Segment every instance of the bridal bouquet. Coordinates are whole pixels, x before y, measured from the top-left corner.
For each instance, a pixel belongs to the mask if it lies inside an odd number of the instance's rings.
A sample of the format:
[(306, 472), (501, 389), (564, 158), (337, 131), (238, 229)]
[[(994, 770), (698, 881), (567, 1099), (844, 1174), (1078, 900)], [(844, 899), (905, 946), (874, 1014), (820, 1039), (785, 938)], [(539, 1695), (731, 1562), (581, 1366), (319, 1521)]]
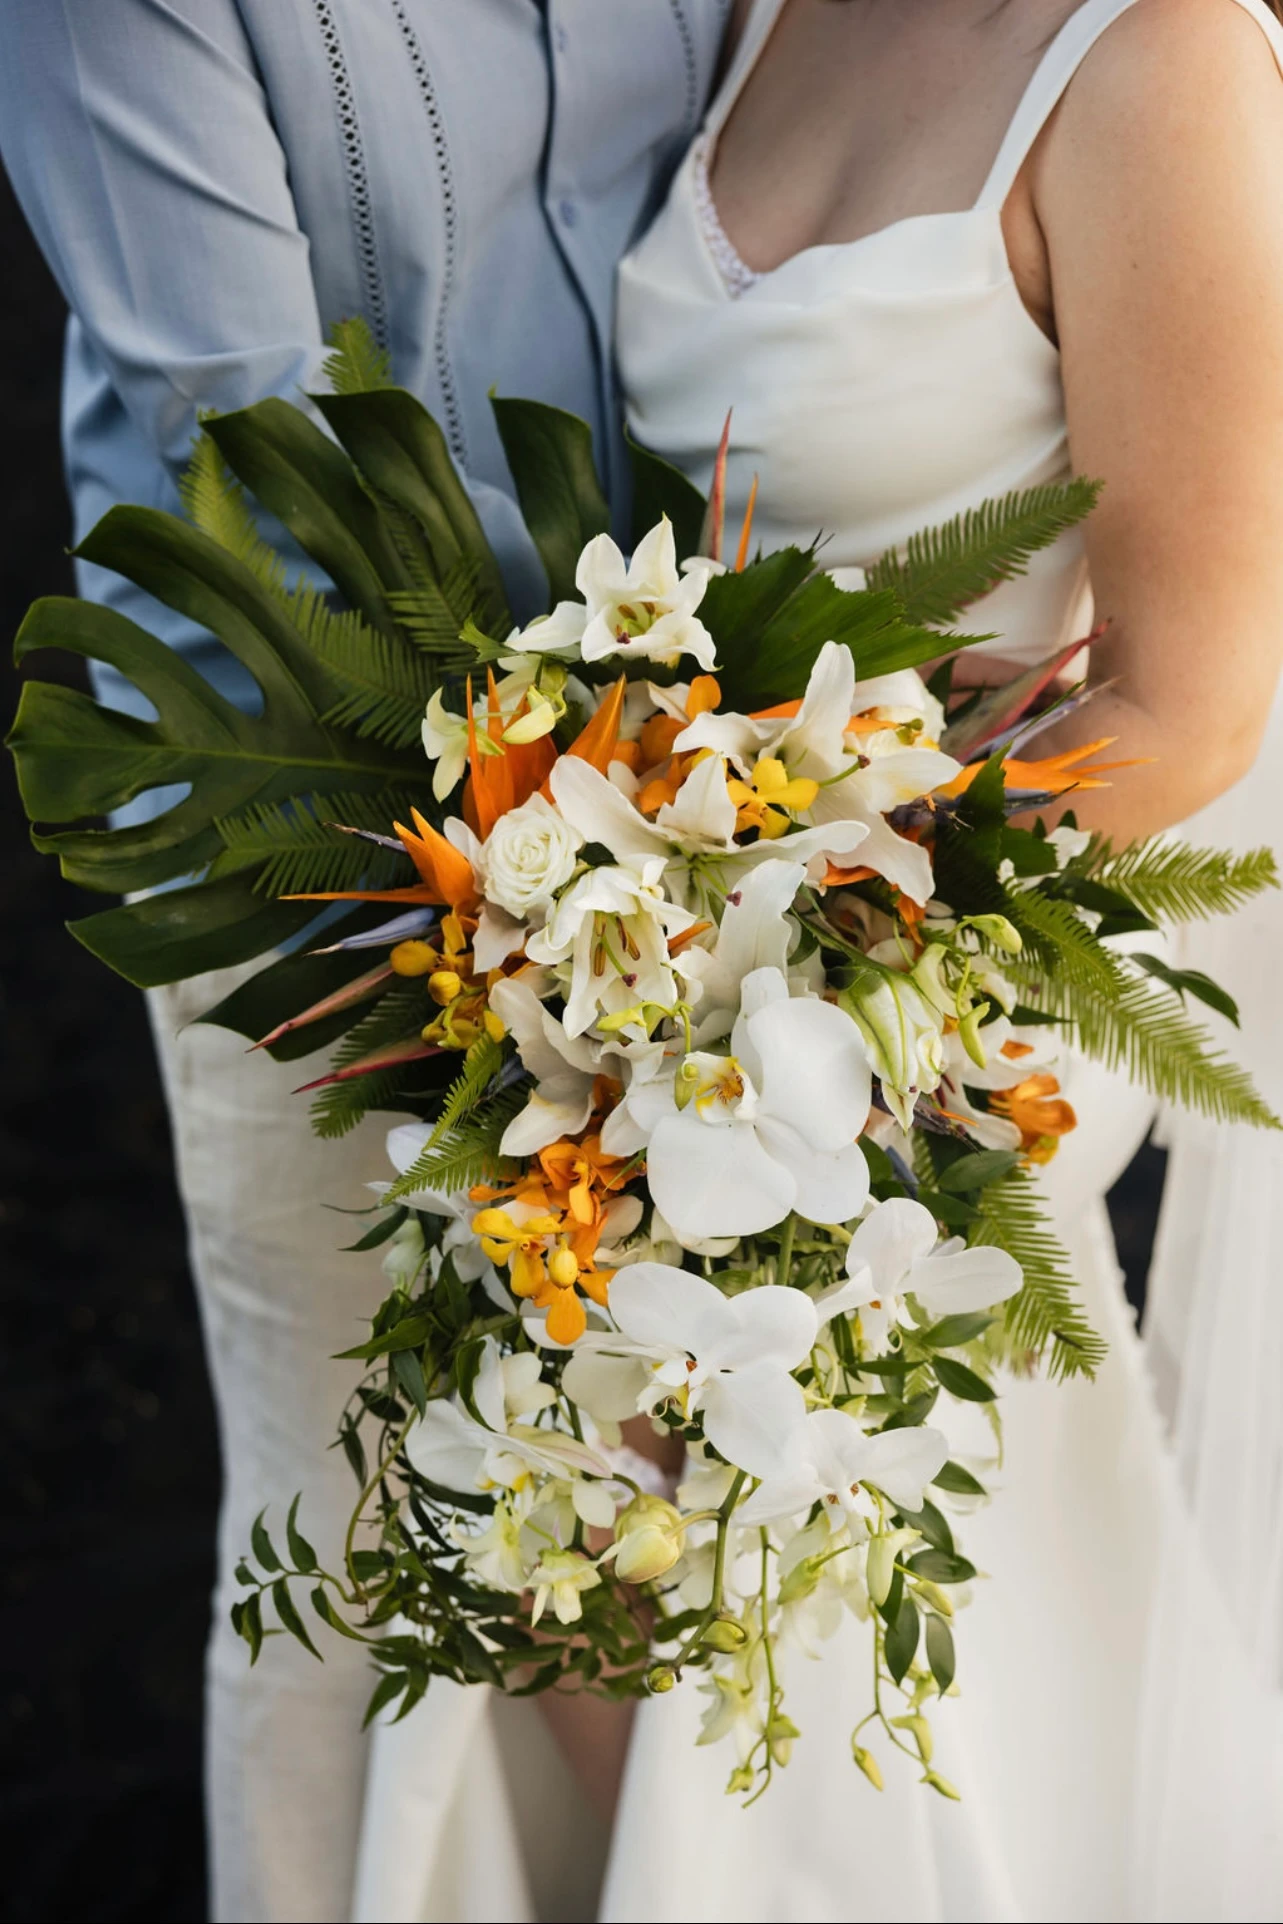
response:
[[(938, 1793), (927, 1707), (955, 1686), (954, 1612), (974, 1574), (948, 1517), (986, 1494), (957, 1437), (968, 1403), (992, 1418), (1001, 1367), (1091, 1374), (1102, 1355), (1040, 1209), (1035, 1173), (1076, 1122), (1054, 1073), (1063, 1041), (1217, 1117), (1278, 1124), (1185, 1013), (1190, 996), (1233, 1016), (1217, 985), (1110, 939), (1229, 908), (1275, 879), (1268, 853), (1240, 861), (1167, 842), (1119, 850), (1036, 811), (1104, 774), (1090, 753), (1030, 759), (1035, 736), (1087, 697), (1059, 683), (1072, 649), (999, 691), (950, 702), (951, 618), (1091, 508), (1086, 483), (991, 504), (839, 586), (802, 550), (723, 561), (722, 463), (707, 505), (674, 470), (636, 449), (637, 533), (630, 560), (613, 543), (583, 424), (533, 403), (495, 403), (506, 453), (551, 589), (551, 613), (514, 625), (495, 563), (434, 424), (350, 328), (331, 363), (336, 392), (314, 398), (334, 437), (280, 401), (207, 422), (185, 490), (191, 524), (138, 508), (112, 512), (82, 550), (214, 630), (263, 689), (262, 714), (238, 714), (163, 646), (105, 608), (46, 601), (27, 618), (18, 653), (53, 643), (114, 663), (156, 704), (154, 724), (107, 713), (68, 690), (29, 683), (12, 740), (32, 817), (69, 823), (175, 781), (187, 796), (142, 826), (41, 832), (71, 878), (108, 890), (200, 877), (73, 925), (78, 937), (133, 980), (150, 984), (261, 956), (308, 931), (209, 1013), (284, 1060), (338, 1045), (314, 1089), (318, 1132), (340, 1135), (373, 1108), (409, 1114), (387, 1137), (392, 1168), (356, 1250), (382, 1249), (388, 1284), (339, 1433), (360, 1487), (340, 1569), (322, 1566), (290, 1508), (282, 1541), (257, 1523), (234, 1620), (257, 1658), (269, 1604), (278, 1625), (316, 1652), (298, 1597), (334, 1632), (368, 1641), (380, 1677), (369, 1712), (410, 1710), (436, 1675), (521, 1692), (666, 1693), (691, 1669), (707, 1699), (701, 1742), (734, 1741), (730, 1790), (756, 1796), (799, 1738), (784, 1697), (786, 1664), (857, 1618), (870, 1642), (871, 1695), (851, 1738), (856, 1765), (880, 1786), (879, 1740), (907, 1754)], [(292, 586), (256, 531), (243, 486), (280, 518), (338, 591)]]

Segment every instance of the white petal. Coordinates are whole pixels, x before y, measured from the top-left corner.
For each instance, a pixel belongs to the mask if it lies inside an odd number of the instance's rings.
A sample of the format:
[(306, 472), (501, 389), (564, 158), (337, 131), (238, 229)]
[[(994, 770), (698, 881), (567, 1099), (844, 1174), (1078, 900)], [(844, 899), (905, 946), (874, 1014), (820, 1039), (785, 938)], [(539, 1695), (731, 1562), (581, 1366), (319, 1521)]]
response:
[(615, 1519), (615, 1504), (606, 1483), (576, 1479), (571, 1486), (571, 1500), (576, 1515), (588, 1526), (607, 1530), (613, 1526)]
[(386, 1153), (399, 1175), (404, 1175), (418, 1158), (432, 1133), (435, 1125), (424, 1123), (407, 1123), (391, 1128), (386, 1138)]
[(674, 752), (688, 753), (701, 748), (709, 748), (735, 762), (743, 774), (747, 773), (763, 743), (770, 738), (770, 728), (754, 722), (751, 718), (734, 713), (721, 714), (705, 710), (674, 739)]
[(761, 1363), (770, 1363), (790, 1371), (809, 1355), (819, 1331), (814, 1304), (802, 1291), (777, 1285), (764, 1285), (729, 1299), (730, 1320), (728, 1328), (713, 1344), (699, 1354), (701, 1363), (709, 1369), (738, 1370)]
[(718, 1452), (729, 1462), (755, 1476), (767, 1477), (777, 1470), (805, 1414), (805, 1401), (801, 1388), (785, 1370), (765, 1363), (732, 1374), (714, 1378), (705, 1387), (701, 1401), (705, 1434)]
[(711, 1282), (669, 1265), (657, 1263), (638, 1263), (618, 1272), (609, 1287), (609, 1310), (619, 1329), (631, 1340), (659, 1354), (671, 1355), (683, 1352), (696, 1357), (721, 1338), (732, 1322), (729, 1301)]
[(489, 1440), (488, 1435), (454, 1403), (440, 1399), (430, 1402), (425, 1413), (412, 1427), (406, 1438), (405, 1450), (412, 1467), (429, 1481), (446, 1488), (466, 1492), (474, 1492)]
[(665, 847), (667, 838), (656, 831), (607, 778), (577, 756), (563, 756), (556, 762), (549, 779), (553, 796), (565, 819), (587, 840), (604, 843), (617, 858), (652, 855)]
[(557, 1141), (564, 1135), (573, 1135), (586, 1126), (592, 1111), (592, 1085), (589, 1079), (580, 1095), (549, 1099), (533, 1092), (526, 1106), (507, 1127), (501, 1139), (500, 1150), (504, 1156), (528, 1157)]
[(869, 1186), (868, 1164), (856, 1143), (835, 1151), (817, 1150), (786, 1125), (769, 1116), (761, 1116), (757, 1128), (759, 1139), (775, 1161), (790, 1173), (795, 1183), (794, 1209), (809, 1221), (823, 1223), (845, 1223), (855, 1218), (868, 1200)]
[(871, 1074), (864, 1042), (854, 1022), (834, 1005), (819, 1000), (791, 998), (775, 1001), (749, 1017), (748, 1028), (761, 1065), (761, 1112), (792, 1126), (803, 1140), (818, 1148), (834, 1151), (852, 1144), (867, 1120), (871, 1096)]
[(764, 839), (736, 852), (737, 862), (751, 867), (764, 860), (786, 858), (810, 865), (817, 858), (830, 857), (842, 863), (866, 842), (869, 832), (866, 822), (850, 818), (825, 821), (774, 841)]
[(562, 1381), (566, 1395), (599, 1423), (622, 1423), (637, 1414), (641, 1395), (650, 1377), (650, 1367), (640, 1358), (613, 1356), (585, 1346), (582, 1337), (564, 1370)]
[(677, 566), (675, 538), (671, 522), (665, 514), (642, 538), (635, 548), (627, 571), (626, 586), (631, 593), (647, 592), (651, 598), (671, 599), (679, 592), (681, 581)]
[(476, 969), (483, 974), (497, 968), (511, 955), (521, 950), (527, 933), (527, 925), (491, 903), (486, 903), (481, 910), (473, 945)]
[(734, 1514), (735, 1525), (758, 1527), (777, 1520), (802, 1514), (823, 1494), (823, 1487), (813, 1468), (805, 1465), (781, 1470), (765, 1479), (754, 1493)]
[(707, 1124), (692, 1106), (659, 1122), (651, 1138), (646, 1159), (651, 1197), (681, 1240), (688, 1234), (701, 1237), (751, 1234), (772, 1227), (790, 1213), (796, 1193), (796, 1183), (788, 1171), (767, 1153), (751, 1123)]
[(861, 1461), (860, 1481), (870, 1481), (900, 1508), (915, 1512), (921, 1510), (927, 1486), (941, 1470), (949, 1455), (948, 1441), (940, 1431), (926, 1427), (898, 1429), (867, 1438)]
[(719, 756), (711, 756), (695, 766), (682, 783), (673, 802), (664, 804), (657, 813), (656, 826), (671, 839), (689, 840), (698, 844), (712, 843), (729, 849), (735, 831), (737, 810), (727, 790), (724, 764)]
[(626, 597), (629, 585), (627, 568), (621, 551), (609, 535), (604, 533), (592, 539), (582, 550), (576, 569), (576, 587), (590, 608), (594, 608), (604, 600)]
[[(953, 780), (960, 771), (961, 764), (940, 751), (910, 748), (878, 752), (874, 747), (869, 765), (852, 778), (865, 808), (880, 815), (927, 794)], [(889, 739), (883, 731), (881, 740)]]
[(894, 1198), (877, 1205), (855, 1232), (848, 1250), (846, 1264), (848, 1275), (855, 1275), (862, 1267), (871, 1270), (875, 1285), (875, 1294), (898, 1292), (909, 1269), (935, 1249), (938, 1239), (935, 1221), (926, 1208), (908, 1198)]
[(741, 981), (759, 968), (773, 968), (785, 973), (794, 927), (784, 919), (805, 879), (804, 865), (782, 859), (762, 861), (740, 882), (724, 912), (716, 948), (717, 960), (729, 970), (734, 980)]
[(864, 817), (869, 832), (860, 845), (860, 863), (873, 869), (915, 902), (923, 904), (932, 897), (933, 873), (930, 857), (926, 849), (895, 833), (880, 815), (870, 809)]
[(939, 1316), (985, 1310), (1017, 1293), (1023, 1283), (1023, 1273), (1011, 1254), (999, 1249), (981, 1246), (950, 1254), (941, 1254), (913, 1264), (905, 1287), (915, 1294), (930, 1313)]

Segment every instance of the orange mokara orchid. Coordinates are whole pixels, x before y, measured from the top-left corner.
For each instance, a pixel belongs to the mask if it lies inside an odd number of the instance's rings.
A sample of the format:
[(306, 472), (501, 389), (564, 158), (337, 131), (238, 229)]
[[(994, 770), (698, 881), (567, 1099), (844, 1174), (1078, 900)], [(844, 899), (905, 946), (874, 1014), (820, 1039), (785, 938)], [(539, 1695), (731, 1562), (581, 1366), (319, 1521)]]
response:
[(1033, 1075), (1009, 1090), (992, 1093), (989, 1103), (991, 1112), (1012, 1122), (1021, 1131), (1023, 1151), (1034, 1161), (1048, 1162), (1058, 1146), (1059, 1138), (1077, 1127), (1076, 1113), (1068, 1101), (1061, 1097), (1059, 1082), (1052, 1074), (1041, 1073)]

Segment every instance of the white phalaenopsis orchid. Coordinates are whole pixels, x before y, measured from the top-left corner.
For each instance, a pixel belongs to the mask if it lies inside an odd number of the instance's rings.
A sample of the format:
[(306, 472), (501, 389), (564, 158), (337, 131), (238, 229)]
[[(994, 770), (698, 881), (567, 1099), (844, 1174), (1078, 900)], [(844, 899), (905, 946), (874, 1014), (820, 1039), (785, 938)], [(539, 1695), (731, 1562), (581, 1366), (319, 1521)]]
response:
[(669, 900), (662, 889), (663, 858), (657, 855), (588, 870), (564, 892), (549, 915), (545, 928), (529, 940), (526, 952), (535, 963), (547, 964), (564, 976), (563, 964), (570, 963), (563, 1024), (570, 1038), (581, 1036), (601, 1014), (621, 1013), (644, 1002), (669, 1007), (677, 1001), (677, 987), (669, 954), (669, 941), (689, 929), (697, 917)]
[[(735, 714), (701, 713), (677, 739), (676, 748), (684, 752), (705, 746), (729, 757), (746, 776), (763, 756), (781, 762), (790, 778), (812, 780), (821, 785), (808, 812), (814, 824), (860, 823), (868, 831), (860, 846), (859, 865), (871, 867), (920, 904), (929, 900), (933, 881), (927, 851), (892, 831), (884, 817), (896, 807), (930, 793), (959, 774), (959, 764), (935, 747), (918, 747), (902, 740), (897, 728), (880, 722), (853, 733), (853, 724), (861, 714), (853, 659), (847, 647), (828, 641), (816, 658), (804, 697), (795, 715), (759, 719)], [(910, 694), (909, 681), (897, 676), (862, 685), (876, 697)]]
[(642, 1263), (618, 1272), (610, 1288), (610, 1312), (624, 1342), (608, 1334), (582, 1339), (598, 1349), (643, 1358), (651, 1367), (638, 1399), (641, 1408), (653, 1408), (673, 1397), (688, 1416), (700, 1413), (708, 1440), (727, 1461), (755, 1476), (769, 1473), (781, 1442), (805, 1409), (802, 1392), (790, 1373), (810, 1354), (820, 1325), (814, 1304), (803, 1292), (769, 1284), (730, 1298), (704, 1279), (662, 1264)]
[(838, 1008), (813, 998), (792, 998), (781, 971), (766, 967), (745, 978), (729, 1056), (696, 1050), (649, 1080), (635, 1080), (603, 1131), (603, 1146), (611, 1153), (628, 1154), (645, 1147), (651, 1195), (678, 1238), (750, 1234), (774, 1226), (794, 1210), (813, 1222), (845, 1222), (861, 1210), (868, 1195), (868, 1168), (856, 1141), (868, 1114), (872, 1080), (864, 1045), (854, 1024)]
[(862, 1487), (867, 1484), (882, 1492), (899, 1510), (921, 1511), (927, 1485), (939, 1474), (949, 1456), (948, 1441), (940, 1431), (926, 1427), (903, 1428), (870, 1435), (845, 1411), (831, 1407), (806, 1414), (777, 1448), (776, 1460), (758, 1488), (736, 1515), (744, 1525), (757, 1525), (804, 1514), (816, 1500), (823, 1503), (834, 1527), (841, 1528), (854, 1520), (861, 1529), (874, 1508)]
[(815, 951), (799, 966), (790, 968), (790, 954), (800, 932), (789, 912), (805, 879), (805, 869), (799, 862), (766, 859), (744, 877), (728, 899), (711, 946), (692, 946), (681, 959), (687, 997), (695, 1009), (693, 1040), (701, 1049), (729, 1035), (739, 1010), (743, 980), (760, 968), (772, 968), (788, 979), (791, 993), (816, 995), (823, 989), (823, 965)]
[(405, 1450), (412, 1467), (431, 1483), (463, 1492), (521, 1487), (532, 1473), (561, 1478), (578, 1475), (609, 1477), (610, 1465), (571, 1435), (522, 1421), (555, 1401), (555, 1392), (541, 1380), (541, 1360), (531, 1352), (502, 1357), (494, 1337), (487, 1337), (471, 1398), (483, 1421), (479, 1422), (455, 1399), (433, 1399), (407, 1435)]
[(593, 662), (618, 654), (633, 659), (670, 663), (689, 654), (707, 671), (715, 665), (715, 643), (696, 613), (717, 564), (702, 559), (689, 560), (679, 569), (672, 526), (666, 517), (643, 538), (628, 562), (610, 535), (600, 534), (583, 549), (576, 570), (576, 583), (582, 602), (562, 601), (551, 614), (510, 637), (507, 646), (515, 652), (554, 653)]
[(940, 1245), (935, 1220), (924, 1206), (906, 1198), (894, 1198), (876, 1205), (855, 1232), (847, 1252), (848, 1305), (859, 1308), (863, 1337), (875, 1352), (884, 1348), (890, 1329), (902, 1319), (905, 1297), (912, 1295), (929, 1316), (936, 1317), (986, 1310), (1015, 1294), (1023, 1282), (1020, 1267), (1006, 1251), (986, 1246), (967, 1248), (958, 1237)]
[(699, 909), (710, 893), (700, 882), (708, 877), (719, 901), (737, 888), (741, 880), (763, 861), (784, 858), (815, 869), (812, 879), (821, 880), (830, 859), (845, 860), (861, 847), (869, 833), (864, 824), (848, 820), (805, 829), (780, 840), (762, 840), (742, 847), (735, 842), (737, 811), (726, 785), (725, 767), (720, 757), (712, 754), (689, 772), (672, 802), (662, 805), (652, 823), (608, 780), (583, 760), (564, 756), (551, 771), (550, 788), (561, 812), (586, 841), (604, 843), (618, 862), (663, 856), (666, 885), (674, 899)]

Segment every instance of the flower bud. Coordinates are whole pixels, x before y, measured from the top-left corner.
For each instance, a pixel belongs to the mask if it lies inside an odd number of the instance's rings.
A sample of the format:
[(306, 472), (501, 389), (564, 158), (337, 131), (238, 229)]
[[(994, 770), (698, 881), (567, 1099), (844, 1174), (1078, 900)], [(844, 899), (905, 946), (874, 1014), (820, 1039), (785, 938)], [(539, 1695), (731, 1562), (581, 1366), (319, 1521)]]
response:
[(983, 914), (966, 917), (966, 923), (996, 947), (1009, 954), (1016, 955), (1022, 953), (1023, 943), (1021, 935), (1007, 918), (999, 914)]
[(436, 967), (439, 960), (437, 952), (426, 942), (419, 940), (407, 940), (396, 945), (391, 951), (389, 958), (390, 965), (396, 974), (405, 977), (420, 977)]
[(876, 1790), (880, 1791), (884, 1789), (884, 1780), (879, 1764), (871, 1752), (854, 1742), (852, 1748), (853, 1760)]
[(916, 1593), (940, 1615), (950, 1620), (954, 1614), (954, 1603), (947, 1590), (928, 1579), (917, 1579), (914, 1586)]
[(436, 970), (429, 977), (427, 987), (432, 998), (439, 1006), (446, 1007), (457, 998), (462, 991), (463, 984), (459, 975), (454, 970)]
[(702, 1646), (724, 1654), (732, 1654), (742, 1649), (748, 1639), (748, 1634), (741, 1623), (734, 1617), (725, 1615), (717, 1618), (707, 1626), (701, 1637)]
[(818, 1585), (823, 1566), (823, 1559), (816, 1557), (806, 1558), (789, 1571), (779, 1587), (779, 1600), (782, 1605), (797, 1603), (812, 1595)]
[(660, 1664), (651, 1668), (646, 1677), (647, 1688), (653, 1694), (665, 1694), (675, 1687), (677, 1680), (676, 1672), (669, 1666)]
[(987, 1060), (986, 1052), (979, 1032), (982, 1021), (989, 1012), (990, 1005), (986, 1000), (974, 1004), (959, 1024), (959, 1036), (970, 1059), (980, 1068), (985, 1068)]
[(802, 1734), (791, 1719), (783, 1715), (777, 1715), (769, 1721), (765, 1734), (773, 1761), (782, 1767), (787, 1765), (790, 1759), (793, 1742)]
[(893, 1726), (907, 1731), (913, 1737), (924, 1765), (930, 1764), (933, 1754), (933, 1736), (930, 1725), (925, 1717), (915, 1712), (890, 1719)]
[(549, 1257), (547, 1263), (548, 1274), (556, 1285), (561, 1288), (572, 1287), (579, 1277), (579, 1263), (572, 1250), (565, 1246), (555, 1249)]
[(733, 1771), (726, 1786), (726, 1794), (740, 1794), (753, 1790), (756, 1775), (750, 1766), (742, 1764)]
[(622, 1581), (637, 1584), (653, 1581), (671, 1569), (681, 1555), (680, 1534), (655, 1525), (644, 1525), (628, 1532), (620, 1542), (614, 1565), (617, 1574)]
[(673, 1091), (675, 1104), (679, 1110), (683, 1110), (696, 1094), (700, 1078), (699, 1068), (692, 1058), (688, 1057), (681, 1062), (676, 1074)]
[(893, 1534), (870, 1537), (867, 1554), (866, 1582), (870, 1597), (876, 1605), (881, 1606), (887, 1600), (893, 1580), (897, 1545)]
[(957, 1789), (947, 1780), (934, 1771), (929, 1769), (925, 1773), (922, 1781), (934, 1789), (942, 1796), (953, 1801), (961, 1801), (961, 1796)]

